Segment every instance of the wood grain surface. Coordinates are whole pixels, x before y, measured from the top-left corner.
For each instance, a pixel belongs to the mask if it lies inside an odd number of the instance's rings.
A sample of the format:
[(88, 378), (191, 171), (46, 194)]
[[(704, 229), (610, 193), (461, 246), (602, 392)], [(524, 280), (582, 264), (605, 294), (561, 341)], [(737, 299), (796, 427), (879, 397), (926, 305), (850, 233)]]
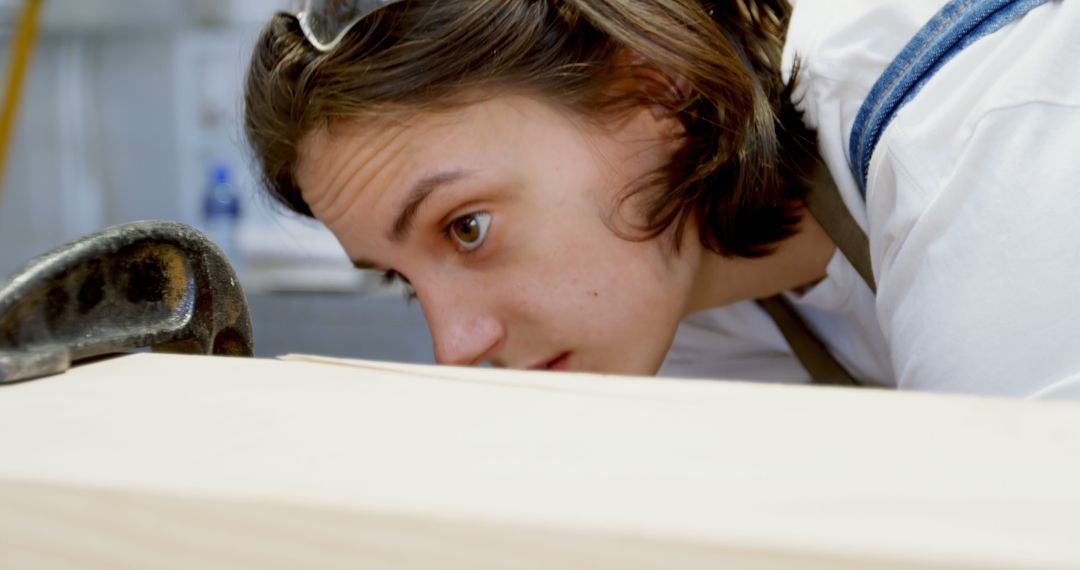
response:
[(1061, 567), (1080, 567), (1080, 405), (813, 387), (426, 367), (299, 357), (286, 362), (141, 354), (80, 366), (65, 375), (0, 389), (0, 562), (2, 568), (520, 568)]

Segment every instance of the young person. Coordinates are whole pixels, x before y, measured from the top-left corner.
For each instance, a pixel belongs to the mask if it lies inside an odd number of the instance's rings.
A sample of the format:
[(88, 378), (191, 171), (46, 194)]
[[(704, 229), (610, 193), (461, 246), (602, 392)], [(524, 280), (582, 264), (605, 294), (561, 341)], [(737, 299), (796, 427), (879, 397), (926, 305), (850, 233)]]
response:
[[(683, 335), (667, 362), (688, 361), (698, 375), (775, 379), (792, 374), (776, 329), (754, 299), (776, 298), (820, 337), (824, 348), (858, 384), (1021, 396), (1080, 397), (1080, 304), (1071, 292), (1080, 275), (1080, 252), (1072, 220), (1080, 195), (1072, 189), (1080, 171), (1080, 80), (1066, 71), (1080, 53), (1080, 10), (1066, 1), (1035, 2), (952, 56), (882, 130), (865, 170), (849, 168), (849, 136), (861, 107), (898, 53), (944, 8), (986, 13), (995, 2), (926, 0), (800, 0), (796, 8), (781, 0), (463, 0), (309, 1), (301, 15), (279, 14), (266, 28), (256, 46), (246, 88), (246, 129), (272, 195), (293, 210), (320, 219), (358, 265), (407, 280), (426, 313), (440, 363), (641, 374), (658, 371), (683, 320)], [(867, 235), (870, 271), (837, 250), (835, 224), (809, 214), (806, 199), (832, 180), (839, 190), (833, 205)], [(697, 344), (690, 357), (678, 347)]]

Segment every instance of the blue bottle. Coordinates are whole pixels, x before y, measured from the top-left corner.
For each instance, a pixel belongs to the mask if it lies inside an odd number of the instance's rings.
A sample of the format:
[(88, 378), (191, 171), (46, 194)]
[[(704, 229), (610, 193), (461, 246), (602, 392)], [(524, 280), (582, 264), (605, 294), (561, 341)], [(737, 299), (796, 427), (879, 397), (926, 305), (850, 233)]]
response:
[(210, 169), (208, 182), (203, 201), (203, 228), (208, 236), (223, 250), (235, 269), (239, 270), (241, 260), (237, 247), (237, 238), (242, 211), (240, 197), (231, 181), (231, 173), (228, 165), (218, 164)]

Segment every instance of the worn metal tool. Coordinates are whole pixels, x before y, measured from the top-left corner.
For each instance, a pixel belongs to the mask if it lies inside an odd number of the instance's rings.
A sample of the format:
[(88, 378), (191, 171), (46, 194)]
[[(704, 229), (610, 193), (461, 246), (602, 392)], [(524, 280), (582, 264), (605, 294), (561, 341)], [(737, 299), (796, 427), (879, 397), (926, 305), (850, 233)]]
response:
[(94, 357), (149, 348), (155, 351), (244, 356), (253, 355), (252, 329), (246, 300), (233, 269), (220, 249), (196, 229), (175, 222), (151, 221), (115, 226), (56, 249), (32, 261), (0, 285), (0, 384), (64, 372), (75, 362)]

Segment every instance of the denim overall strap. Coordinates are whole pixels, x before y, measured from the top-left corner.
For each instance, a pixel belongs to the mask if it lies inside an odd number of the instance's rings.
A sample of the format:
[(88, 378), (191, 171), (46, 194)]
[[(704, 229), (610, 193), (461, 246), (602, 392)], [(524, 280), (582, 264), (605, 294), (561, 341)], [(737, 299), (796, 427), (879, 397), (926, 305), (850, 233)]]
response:
[(1019, 18), (1049, 0), (951, 0), (912, 39), (876, 82), (859, 111), (850, 138), (849, 159), (851, 168), (861, 193), (865, 197), (868, 172), (871, 156), (883, 132), (895, 115), (943, 65), (963, 49), (980, 38)]

